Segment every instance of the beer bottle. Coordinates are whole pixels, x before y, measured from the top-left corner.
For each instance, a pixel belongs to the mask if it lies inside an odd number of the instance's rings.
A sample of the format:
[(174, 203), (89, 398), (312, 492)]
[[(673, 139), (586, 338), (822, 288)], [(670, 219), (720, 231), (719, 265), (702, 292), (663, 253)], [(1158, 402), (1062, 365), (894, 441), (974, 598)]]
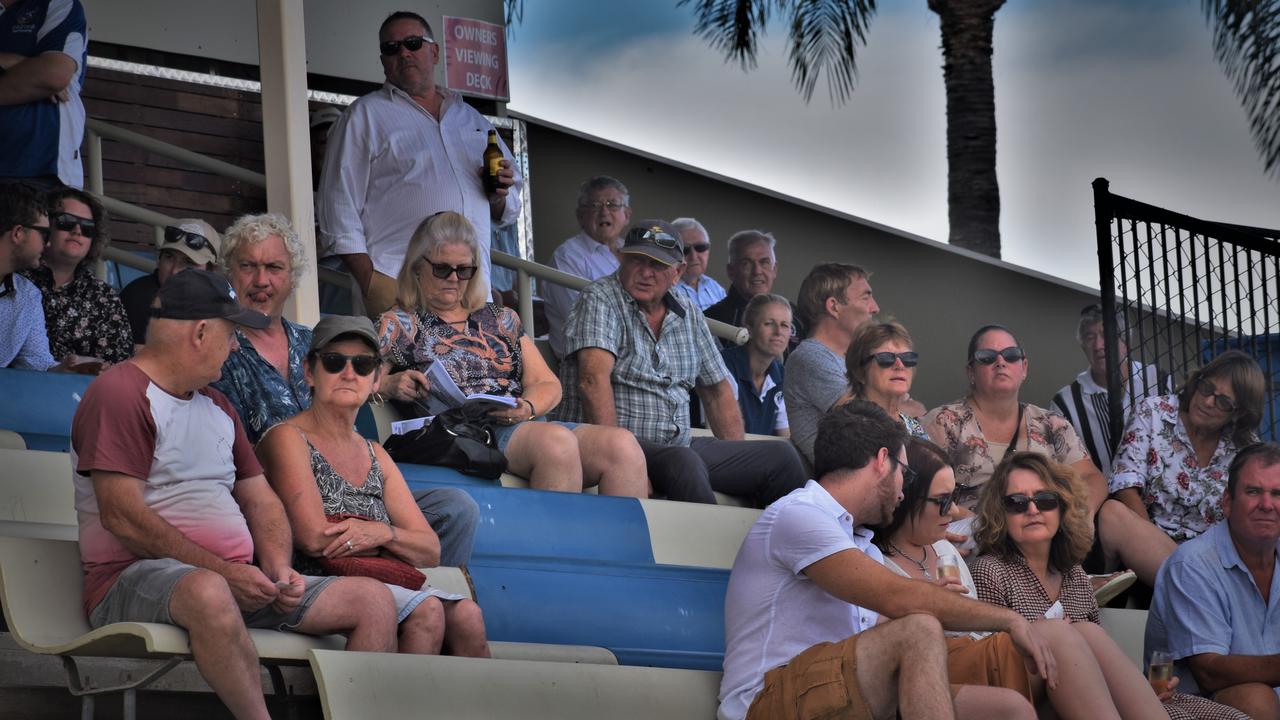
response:
[(501, 169), (501, 162), (504, 156), (499, 146), (496, 130), (488, 130), (488, 144), (483, 153), (482, 178), (486, 193), (494, 193), (498, 187), (498, 174)]

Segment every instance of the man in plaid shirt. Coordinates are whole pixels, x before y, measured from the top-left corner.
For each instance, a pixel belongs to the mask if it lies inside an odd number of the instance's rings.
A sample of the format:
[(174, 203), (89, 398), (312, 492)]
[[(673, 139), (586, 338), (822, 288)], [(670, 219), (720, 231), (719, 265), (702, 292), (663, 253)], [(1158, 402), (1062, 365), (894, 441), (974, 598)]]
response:
[[(635, 433), (645, 456), (653, 489), (673, 500), (715, 503), (713, 490), (746, 497), (761, 508), (804, 484), (805, 476), (797, 453), (789, 443), (743, 440), (743, 420), (731, 390), (729, 375), (700, 310), (673, 289), (683, 269), (683, 247), (676, 229), (663, 220), (644, 220), (633, 225), (625, 239), (620, 270), (584, 288), (569, 317), (566, 329), (566, 356), (560, 368), (564, 397), (558, 416), (564, 420), (625, 427)], [(698, 393), (715, 437), (690, 437), (689, 390)]]

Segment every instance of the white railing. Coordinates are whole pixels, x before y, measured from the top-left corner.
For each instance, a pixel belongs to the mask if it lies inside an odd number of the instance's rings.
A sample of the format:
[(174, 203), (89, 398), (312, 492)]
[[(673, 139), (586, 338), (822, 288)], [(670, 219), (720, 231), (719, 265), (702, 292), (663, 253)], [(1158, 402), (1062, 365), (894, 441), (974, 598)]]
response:
[[(150, 225), (156, 230), (157, 247), (162, 239), (164, 226), (175, 224), (176, 219), (146, 208), (106, 196), (104, 192), (101, 143), (104, 138), (135, 146), (202, 170), (263, 188), (267, 185), (265, 175), (184, 149), (89, 117), (86, 123), (86, 142), (87, 190), (97, 196), (111, 215)], [(533, 308), (533, 278), (579, 290), (590, 282), (584, 278), (493, 249), (491, 256), (493, 264), (516, 271), (520, 320), (531, 332), (534, 327)], [(352, 289), (353, 313), (363, 314), (363, 303), (360, 290), (351, 275), (324, 267), (317, 267), (317, 281)], [(147, 272), (154, 270), (155, 260), (109, 246), (103, 254), (103, 259)], [(711, 332), (718, 337), (740, 344), (746, 341), (748, 334), (746, 329), (710, 319), (706, 319)]]

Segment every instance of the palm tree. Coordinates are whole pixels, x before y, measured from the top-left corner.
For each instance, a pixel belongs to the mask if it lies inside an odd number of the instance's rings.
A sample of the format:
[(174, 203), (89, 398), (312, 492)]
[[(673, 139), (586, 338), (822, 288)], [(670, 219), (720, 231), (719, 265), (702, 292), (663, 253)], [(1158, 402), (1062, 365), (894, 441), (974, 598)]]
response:
[[(928, 7), (940, 16), (947, 106), (948, 199), (951, 244), (996, 257), (1000, 255), (999, 213), (1000, 201), (995, 159), (996, 139), (994, 92), (991, 61), (994, 15), (1006, 0), (928, 0)], [(876, 8), (875, 0), (680, 0), (679, 5), (694, 5), (696, 17), (695, 33), (747, 69), (755, 67), (759, 35), (774, 10), (788, 14), (789, 38), (788, 60), (793, 79), (807, 101), (811, 99), (820, 76), (825, 74), (829, 96), (834, 104), (844, 103), (854, 88), (857, 46), (865, 44), (865, 34)]]
[(1201, 0), (1202, 7), (1213, 30), (1215, 55), (1233, 84), (1249, 118), (1254, 141), (1264, 161), (1265, 170), (1275, 178), (1280, 178), (1280, 0)]

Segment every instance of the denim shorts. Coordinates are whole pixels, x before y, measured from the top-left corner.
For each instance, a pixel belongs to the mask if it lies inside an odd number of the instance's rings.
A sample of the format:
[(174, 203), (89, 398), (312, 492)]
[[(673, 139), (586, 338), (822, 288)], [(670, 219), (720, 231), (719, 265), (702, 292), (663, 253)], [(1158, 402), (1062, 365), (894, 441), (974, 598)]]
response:
[(499, 426), (493, 431), (498, 450), (504, 454), (512, 436), (515, 431), (527, 422), (551, 422), (555, 424), (560, 425), (572, 430), (578, 427), (579, 423), (571, 422), (548, 421), (543, 416), (531, 421), (522, 421), (513, 425), (508, 425)]
[[(123, 571), (101, 602), (94, 608), (89, 617), (91, 627), (96, 628), (116, 622), (144, 622), (174, 624), (169, 608), (172, 592), (182, 577), (198, 568), (171, 558), (139, 560)], [(300, 603), (288, 613), (279, 613), (270, 604), (260, 609), (242, 614), (247, 627), (282, 630), (292, 630), (299, 625), (318, 596), (333, 578), (327, 577), (304, 576), (305, 590)]]

